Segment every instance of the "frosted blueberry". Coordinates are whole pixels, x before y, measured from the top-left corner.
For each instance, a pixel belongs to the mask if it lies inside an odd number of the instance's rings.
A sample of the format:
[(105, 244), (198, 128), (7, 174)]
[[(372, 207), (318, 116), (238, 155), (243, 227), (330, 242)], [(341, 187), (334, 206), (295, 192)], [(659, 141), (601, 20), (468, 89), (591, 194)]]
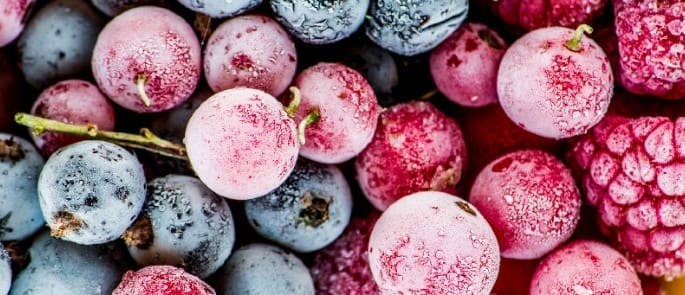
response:
[(214, 18), (223, 18), (238, 15), (260, 4), (263, 0), (186, 0), (178, 0), (178, 2), (187, 8), (198, 13), (202, 13)]

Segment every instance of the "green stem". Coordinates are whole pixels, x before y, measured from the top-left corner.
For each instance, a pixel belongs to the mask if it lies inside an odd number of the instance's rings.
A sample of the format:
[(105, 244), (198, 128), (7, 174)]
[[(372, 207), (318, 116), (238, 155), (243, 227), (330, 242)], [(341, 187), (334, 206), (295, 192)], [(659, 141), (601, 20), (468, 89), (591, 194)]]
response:
[(419, 97), (419, 100), (424, 101), (431, 99), (434, 96), (438, 93), (438, 90), (436, 89), (434, 89), (426, 93)]
[(320, 112), (318, 108), (315, 108), (307, 114), (299, 124), (298, 127), (298, 138), (302, 146), (306, 143), (305, 132), (306, 128), (316, 123), (320, 120), (321, 117)]
[(574, 33), (573, 37), (569, 40), (566, 43), (566, 47), (570, 50), (576, 52), (580, 51), (581, 45), (580, 43), (585, 33), (586, 34), (590, 34), (593, 32), (593, 28), (590, 26), (586, 24), (580, 24)]
[(294, 86), (292, 86), (288, 88), (292, 95), (292, 99), (291, 101), (285, 109), (286, 114), (291, 118), (294, 118), (301, 102), (301, 95), (299, 90), (300, 89)]
[(146, 94), (145, 89), (145, 84), (147, 83), (148, 77), (144, 74), (138, 74), (136, 80), (136, 82), (138, 93), (145, 106), (148, 107), (151, 105), (151, 101), (148, 95)]
[(24, 113), (17, 113), (14, 120), (19, 124), (30, 128), (37, 135), (43, 132), (55, 132), (67, 134), (93, 139), (104, 140), (120, 145), (138, 149), (141, 149), (166, 156), (184, 160), (188, 160), (186, 150), (184, 146), (168, 141), (158, 137), (147, 128), (142, 128), (139, 135), (127, 133), (107, 131), (99, 130), (97, 126), (92, 124), (82, 125), (70, 124), (44, 118)]

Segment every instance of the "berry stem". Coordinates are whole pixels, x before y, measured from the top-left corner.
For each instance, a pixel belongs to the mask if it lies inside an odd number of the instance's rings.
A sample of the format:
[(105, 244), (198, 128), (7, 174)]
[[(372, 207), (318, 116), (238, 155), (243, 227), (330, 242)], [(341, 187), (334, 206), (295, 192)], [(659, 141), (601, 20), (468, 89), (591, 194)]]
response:
[(586, 34), (590, 34), (593, 32), (593, 28), (590, 26), (586, 24), (580, 24), (574, 33), (572, 38), (566, 42), (566, 47), (570, 50), (576, 52), (580, 51), (581, 45), (580, 43), (585, 33)]
[(99, 130), (97, 126), (93, 124), (82, 125), (70, 124), (44, 118), (24, 113), (17, 113), (14, 120), (19, 124), (30, 128), (37, 135), (43, 132), (55, 132), (73, 135), (88, 138), (108, 141), (123, 146), (140, 149), (170, 157), (184, 160), (188, 160), (185, 147), (181, 145), (160, 138), (146, 128), (142, 128), (139, 135), (134, 134)]
[(148, 79), (148, 77), (144, 74), (138, 74), (136, 80), (137, 89), (141, 100), (142, 100), (145, 106), (148, 107), (151, 105), (151, 101), (149, 97), (146, 93), (145, 90), (145, 85)]
[(419, 97), (419, 100), (424, 101), (431, 99), (432, 97), (438, 93), (438, 90), (436, 89), (434, 89), (430, 91), (425, 93)]
[(304, 145), (306, 143), (305, 132), (306, 128), (319, 121), (321, 117), (320, 112), (318, 108), (315, 108), (307, 114), (299, 124), (298, 127), (298, 138), (300, 142), (301, 145)]
[(285, 109), (286, 114), (291, 118), (294, 118), (297, 111), (301, 102), (301, 95), (299, 90), (300, 89), (294, 86), (292, 86), (288, 88), (292, 95), (292, 99), (291, 101)]

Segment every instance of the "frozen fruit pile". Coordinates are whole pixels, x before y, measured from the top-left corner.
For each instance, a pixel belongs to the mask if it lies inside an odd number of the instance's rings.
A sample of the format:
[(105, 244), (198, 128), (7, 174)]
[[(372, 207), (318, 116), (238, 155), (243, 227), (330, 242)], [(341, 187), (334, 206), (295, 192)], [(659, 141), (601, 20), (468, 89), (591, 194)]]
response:
[(504, 295), (685, 294), (685, 3), (681, 0), (19, 0), (0, 0), (0, 295), (196, 295), (231, 294), (358, 295)]

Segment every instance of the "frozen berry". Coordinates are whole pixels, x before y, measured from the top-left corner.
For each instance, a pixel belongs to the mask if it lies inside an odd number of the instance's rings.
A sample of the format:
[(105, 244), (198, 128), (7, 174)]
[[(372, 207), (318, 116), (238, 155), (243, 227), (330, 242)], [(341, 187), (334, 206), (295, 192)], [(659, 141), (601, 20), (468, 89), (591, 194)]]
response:
[[(92, 71), (99, 87), (108, 97), (124, 108), (141, 113), (163, 111), (174, 107), (184, 102), (193, 93), (200, 78), (201, 64), (200, 44), (191, 26), (183, 19), (169, 10), (152, 6), (145, 6), (131, 9), (121, 14), (108, 23), (99, 35), (93, 52)], [(130, 34), (121, 34), (129, 30)]]
[(0, 294), (8, 294), (12, 281), (12, 276), (11, 261), (9, 256), (2, 245), (0, 243)]
[(102, 12), (107, 15), (113, 17), (129, 9), (140, 6), (147, 5), (160, 5), (165, 2), (162, 0), (90, 0), (92, 4)]
[(300, 146), (297, 136), (295, 123), (286, 113), (282, 105), (272, 96), (262, 91), (248, 88), (234, 88), (217, 93), (200, 106), (188, 122), (184, 141), (187, 147), (190, 161), (199, 178), (212, 190), (222, 196), (234, 199), (245, 200), (265, 195), (276, 188), (284, 182), (295, 166)]
[(297, 257), (274, 246), (263, 244), (250, 244), (235, 251), (229, 260), (217, 275), (217, 289), (220, 294), (285, 294), (314, 295), (315, 291), (311, 277), (306, 267)]
[(280, 95), (290, 84), (295, 74), (297, 65), (297, 53), (294, 44), (284, 29), (275, 21), (265, 16), (259, 15), (247, 15), (230, 19), (219, 26), (212, 34), (205, 49), (204, 58), (204, 74), (210, 87), (216, 92), (240, 86), (262, 90), (274, 96)]
[(295, 36), (306, 43), (315, 44), (326, 44), (335, 42), (346, 38), (356, 31), (363, 23), (369, 6), (369, 0), (339, 0), (335, 1), (307, 0), (271, 0), (270, 5), (279, 21)]
[(397, 85), (399, 81), (397, 65), (392, 55), (387, 51), (371, 43), (364, 43), (362, 44), (356, 44), (343, 48), (342, 52), (334, 52), (334, 59), (352, 68), (361, 73), (372, 87), (377, 96), (386, 96), (391, 94), (393, 89)]
[(310, 252), (318, 250), (334, 241), (343, 231), (348, 224), (352, 210), (352, 197), (348, 184), (340, 170), (336, 166), (319, 164), (301, 159), (286, 181), (278, 188), (265, 196), (247, 201), (245, 205), (245, 212), (250, 224), (259, 235), (298, 252)]
[(129, 271), (125, 273), (120, 283), (112, 293), (112, 295), (146, 295), (150, 294), (163, 295), (212, 295), (216, 294), (213, 288), (198, 278), (186, 272), (179, 268), (163, 265), (153, 265), (141, 269), (137, 271)]
[(586, 31), (591, 31), (590, 27), (582, 25), (575, 32), (569, 28), (553, 27), (535, 30), (522, 37), (509, 47), (501, 62), (497, 79), (497, 91), (502, 107), (510, 118), (521, 127), (532, 133), (549, 138), (565, 138), (586, 133), (588, 129), (598, 123), (607, 111), (613, 92), (613, 76), (609, 59), (598, 45), (592, 40), (582, 35)]
[(369, 265), (367, 252), (369, 237), (379, 214), (375, 212), (364, 218), (353, 218), (344, 233), (332, 244), (318, 252), (317, 252), (310, 270), (318, 294), (325, 295), (376, 295), (380, 293), (371, 273)]
[(177, 0), (180, 4), (193, 11), (207, 15), (214, 18), (224, 18), (240, 14), (260, 4), (264, 0)]
[[(0, 3), (0, 48), (5, 46), (11, 42), (20, 34), (23, 29), (35, 0), (5, 0)], [(1, 290), (0, 294), (4, 294)]]
[(506, 44), (495, 31), (482, 24), (474, 23), (467, 23), (452, 35), (433, 51), (430, 57), (430, 68), (433, 79), (440, 91), (450, 100), (463, 106), (472, 107), (478, 107), (497, 102), (497, 88), (496, 81), (499, 64), (506, 49)]
[(321, 163), (334, 164), (345, 162), (360, 153), (369, 143), (372, 139), (376, 129), (380, 108), (372, 88), (361, 74), (346, 66), (336, 63), (318, 63), (299, 74), (295, 81), (295, 86), (299, 88), (302, 100), (295, 115), (295, 120), (300, 123), (312, 110), (319, 110), (321, 119), (305, 131), (306, 143), (301, 147), (300, 154), (304, 157)]
[(369, 264), (375, 280), (383, 294), (401, 294), (405, 293), (422, 294), (489, 294), (497, 278), (500, 260), (498, 245), (495, 235), (485, 219), (472, 205), (458, 197), (441, 192), (419, 192), (402, 198), (389, 207), (376, 222), (369, 241)]
[(38, 190), (42, 212), (54, 236), (69, 241), (81, 244), (99, 244), (115, 240), (131, 225), (141, 211), (146, 193), (145, 179), (142, 167), (134, 155), (121, 147), (107, 142), (91, 140), (87, 140), (70, 145), (55, 152), (46, 163), (40, 175), (38, 183)]
[(532, 295), (563, 294), (619, 294), (632, 295), (643, 294), (638, 276), (626, 258), (610, 247), (601, 243), (587, 240), (580, 240), (561, 247), (550, 254), (540, 263), (532, 279), (530, 293)]
[(437, 46), (458, 28), (466, 18), (469, 6), (468, 0), (434, 0), (428, 1), (406, 0), (372, 0), (366, 27), (366, 36), (381, 47), (400, 55), (411, 56), (425, 52)]
[(614, 0), (615, 22), (620, 58), (620, 76), (623, 86), (633, 93), (659, 96), (663, 98), (674, 99), (681, 99), (685, 97), (685, 2), (678, 0), (659, 1), (655, 0), (636, 1), (626, 0)]
[(27, 82), (34, 87), (43, 88), (64, 79), (82, 75), (88, 71), (94, 46), (99, 33), (105, 22), (102, 16), (84, 0), (54, 0), (41, 7), (28, 23), (17, 44), (19, 63), (21, 69)]
[(173, 265), (184, 268), (188, 272), (201, 278), (207, 277), (221, 267), (230, 254), (235, 240), (235, 229), (231, 212), (225, 199), (217, 196), (196, 178), (178, 175), (169, 175), (152, 180), (149, 185), (147, 199), (142, 212), (135, 223), (121, 236), (128, 245), (128, 251), (133, 259), (140, 265)]
[(21, 88), (20, 75), (14, 61), (4, 50), (0, 49), (0, 77), (0, 131), (5, 132), (9, 131), (11, 127), (16, 126), (14, 120), (14, 114), (20, 109), (20, 105), (23, 101), (21, 97), (22, 95), (20, 92)]
[[(31, 113), (38, 116), (66, 123), (75, 124), (93, 124), (100, 130), (110, 130), (114, 129), (115, 121), (115, 116), (113, 107), (96, 86), (88, 82), (81, 80), (67, 80), (58, 83), (44, 90), (33, 105)], [(58, 149), (67, 145), (77, 142), (80, 138), (59, 133), (49, 132), (33, 135), (34, 142), (44, 155), (48, 156)]]
[(508, 25), (512, 25), (525, 30), (532, 30), (551, 26), (576, 27), (584, 23), (589, 23), (602, 14), (607, 4), (608, 0), (549, 0), (541, 1), (519, 0), (479, 0), (482, 1), (487, 1), (490, 6), (491, 11)]
[(633, 264), (638, 272), (653, 276), (675, 277), (685, 274), (685, 198), (685, 118), (671, 119), (664, 117), (642, 117), (634, 119), (610, 116), (595, 127), (592, 132), (578, 141), (570, 153), (570, 157), (580, 175), (589, 203), (597, 209), (600, 223), (613, 240)]
[(456, 193), (456, 183), (460, 180), (466, 159), (466, 148), (461, 131), (457, 123), (428, 102), (411, 102), (395, 105), (381, 114), (376, 132), (371, 143), (367, 147), (357, 158), (355, 165), (359, 183), (368, 200), (379, 210), (384, 210), (396, 200), (406, 195), (423, 190), (435, 190)]
[[(529, 295), (530, 283), (533, 275), (540, 260), (517, 260), (502, 258), (500, 264), (499, 274), (496, 282), (490, 295)], [(576, 295), (580, 294), (572, 294)]]
[(505, 155), (494, 161), (483, 169), (472, 185), (469, 200), (482, 214), (492, 227), (498, 239), (502, 257), (516, 259), (538, 259), (570, 238), (579, 222), (581, 198), (569, 169), (560, 161), (548, 153), (537, 150), (524, 150)]
[(38, 199), (37, 185), (39, 176), (44, 164), (44, 160), (35, 148), (28, 141), (9, 134), (0, 133), (0, 241), (17, 240), (26, 239), (43, 226), (44, 222)]

